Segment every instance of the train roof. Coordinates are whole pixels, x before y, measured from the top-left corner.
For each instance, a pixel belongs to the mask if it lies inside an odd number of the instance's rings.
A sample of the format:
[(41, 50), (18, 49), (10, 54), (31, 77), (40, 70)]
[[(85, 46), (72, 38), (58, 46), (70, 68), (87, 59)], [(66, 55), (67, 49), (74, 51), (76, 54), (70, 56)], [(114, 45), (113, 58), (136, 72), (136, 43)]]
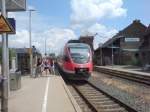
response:
[(67, 43), (67, 46), (70, 47), (91, 47), (87, 44), (83, 43)]
[(66, 43), (81, 43), (81, 41), (79, 40), (70, 40)]
[(83, 43), (79, 40), (69, 40), (66, 45), (68, 46), (66, 47), (89, 47), (90, 49), (90, 46), (88, 44), (84, 43)]

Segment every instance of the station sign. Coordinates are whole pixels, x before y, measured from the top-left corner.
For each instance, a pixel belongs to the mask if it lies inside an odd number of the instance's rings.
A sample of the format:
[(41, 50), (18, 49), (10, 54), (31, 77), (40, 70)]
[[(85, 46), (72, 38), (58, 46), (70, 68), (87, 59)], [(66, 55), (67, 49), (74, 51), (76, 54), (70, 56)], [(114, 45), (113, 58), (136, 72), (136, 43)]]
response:
[(136, 52), (140, 50), (138, 49), (121, 49), (124, 51)]
[(125, 42), (139, 42), (141, 40), (138, 38), (133, 38), (129, 37), (131, 38), (125, 38)]
[[(15, 31), (15, 30), (11, 24), (10, 25), (9, 20), (5, 19), (1, 14), (0, 19), (0, 34), (5, 33), (14, 33)], [(11, 20), (12, 22), (12, 19)]]
[[(25, 11), (26, 9), (26, 0), (6, 0), (6, 11), (11, 12), (21, 11)], [(0, 5), (1, 3), (2, 5), (2, 0), (0, 0)], [(1, 9), (1, 5), (0, 6), (0, 11)]]
[(14, 31), (8, 34), (16, 34), (16, 20), (13, 18), (7, 18), (7, 20), (12, 27)]

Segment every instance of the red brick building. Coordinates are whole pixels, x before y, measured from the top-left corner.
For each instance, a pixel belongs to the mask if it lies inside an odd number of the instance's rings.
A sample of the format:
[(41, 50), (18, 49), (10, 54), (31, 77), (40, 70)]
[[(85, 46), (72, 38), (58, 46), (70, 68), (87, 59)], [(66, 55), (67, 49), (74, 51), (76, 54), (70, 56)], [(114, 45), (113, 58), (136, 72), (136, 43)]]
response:
[(80, 41), (89, 45), (90, 45), (90, 46), (92, 50), (93, 51), (94, 51), (93, 46), (93, 44), (94, 36), (81, 36), (79, 39)]
[(150, 24), (149, 26), (146, 30), (144, 36), (143, 40), (142, 38), (142, 43), (140, 47), (140, 61), (141, 61), (143, 66), (148, 65), (150, 65)]
[[(122, 30), (110, 39), (107, 41), (100, 47), (96, 50), (95, 51), (95, 55), (100, 55), (98, 56), (94, 56), (97, 61), (94, 62), (100, 62), (97, 64), (102, 65), (118, 64), (125, 65), (132, 65), (140, 63), (139, 54), (139, 48), (141, 45), (142, 39), (143, 41), (143, 36), (147, 27), (138, 20), (134, 20), (131, 24)], [(95, 57), (99, 57), (100, 58), (97, 58)]]

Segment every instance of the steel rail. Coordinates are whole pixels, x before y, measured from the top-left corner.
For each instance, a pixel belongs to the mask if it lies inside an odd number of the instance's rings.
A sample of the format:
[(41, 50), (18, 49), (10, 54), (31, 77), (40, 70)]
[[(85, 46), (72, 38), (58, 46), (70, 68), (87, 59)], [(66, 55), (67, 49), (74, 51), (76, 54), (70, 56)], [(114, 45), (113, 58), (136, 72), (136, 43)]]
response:
[[(85, 101), (90, 107), (93, 111), (94, 112), (108, 112), (106, 111), (111, 112), (118, 112), (116, 111), (123, 112), (136, 112), (136, 110), (132, 109), (132, 108), (121, 102), (115, 98), (111, 96), (105, 92), (101, 90), (89, 82), (86, 83), (88, 84), (83, 85), (80, 87), (79, 85), (73, 84), (72, 85), (73, 87), (77, 92)], [(93, 94), (93, 92), (97, 93), (97, 95), (95, 94)], [(102, 95), (98, 95), (98, 93), (100, 94)], [(112, 102), (111, 104), (109, 103)], [(117, 104), (117, 108), (116, 106)], [(105, 103), (107, 104), (104, 104)]]
[(104, 68), (102, 67), (103, 68), (99, 67), (94, 67), (94, 70), (98, 72), (103, 73), (107, 75), (115, 76), (118, 77), (129, 80), (140, 83), (148, 85), (150, 85), (150, 76), (137, 73), (130, 72), (126, 71), (124, 71), (113, 69)]

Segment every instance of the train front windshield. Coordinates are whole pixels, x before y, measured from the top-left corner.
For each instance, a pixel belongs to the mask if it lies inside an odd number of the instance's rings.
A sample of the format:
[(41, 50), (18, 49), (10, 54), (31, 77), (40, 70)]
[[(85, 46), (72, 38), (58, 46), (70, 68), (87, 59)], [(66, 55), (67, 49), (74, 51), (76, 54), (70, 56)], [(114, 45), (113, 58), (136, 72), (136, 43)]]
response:
[(76, 63), (81, 64), (87, 63), (90, 59), (90, 48), (88, 47), (69, 47), (69, 49), (71, 56), (72, 60)]

